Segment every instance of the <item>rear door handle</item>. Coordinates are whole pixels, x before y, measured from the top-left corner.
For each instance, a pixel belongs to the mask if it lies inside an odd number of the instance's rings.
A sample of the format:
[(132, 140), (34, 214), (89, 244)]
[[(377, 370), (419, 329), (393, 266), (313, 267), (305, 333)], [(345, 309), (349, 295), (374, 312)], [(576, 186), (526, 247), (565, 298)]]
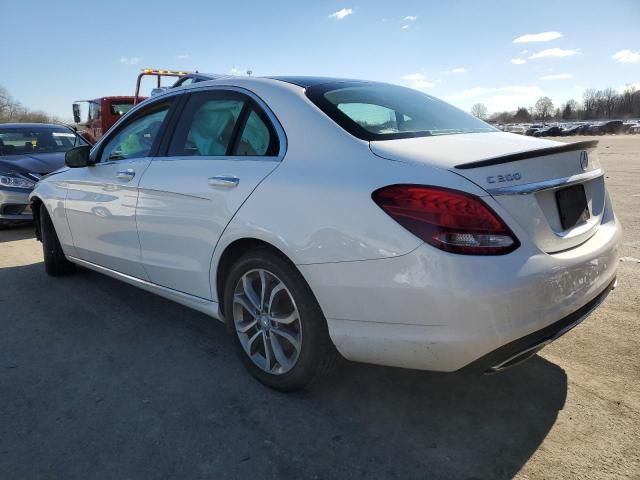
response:
[(214, 186), (222, 187), (233, 188), (237, 187), (239, 183), (239, 178), (234, 176), (216, 176), (208, 178), (209, 185)]
[(135, 175), (135, 171), (132, 169), (126, 169), (128, 170), (117, 171), (116, 174), (116, 178), (117, 178), (124, 181), (129, 181), (133, 179)]

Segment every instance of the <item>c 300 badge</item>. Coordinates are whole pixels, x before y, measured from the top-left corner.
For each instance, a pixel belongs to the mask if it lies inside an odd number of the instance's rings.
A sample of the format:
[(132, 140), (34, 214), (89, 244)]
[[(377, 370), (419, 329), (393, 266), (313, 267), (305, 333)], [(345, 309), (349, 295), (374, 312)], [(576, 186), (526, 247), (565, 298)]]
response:
[(499, 183), (517, 181), (523, 178), (520, 172), (512, 172), (514, 173), (500, 174), (496, 175), (487, 177), (487, 183)]

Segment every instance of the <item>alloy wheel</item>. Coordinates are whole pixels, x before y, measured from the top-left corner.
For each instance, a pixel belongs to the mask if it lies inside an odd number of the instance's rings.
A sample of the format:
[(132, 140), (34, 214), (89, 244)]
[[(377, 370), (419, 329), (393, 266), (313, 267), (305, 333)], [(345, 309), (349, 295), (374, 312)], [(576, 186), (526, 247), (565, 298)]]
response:
[(234, 290), (233, 305), (233, 320), (238, 337), (245, 352), (255, 365), (269, 374), (281, 375), (289, 371), (295, 366), (300, 353), (302, 342), (302, 326), (298, 310), (292, 295), (284, 283), (273, 273), (264, 269), (254, 269), (248, 271), (239, 279)]

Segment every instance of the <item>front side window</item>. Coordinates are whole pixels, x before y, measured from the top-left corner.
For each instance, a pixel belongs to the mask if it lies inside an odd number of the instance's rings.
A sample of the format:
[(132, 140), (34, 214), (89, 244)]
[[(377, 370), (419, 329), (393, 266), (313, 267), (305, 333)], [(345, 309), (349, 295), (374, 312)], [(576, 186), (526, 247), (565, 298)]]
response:
[(494, 127), (440, 100), (413, 89), (391, 85), (359, 82), (344, 82), (319, 85), (307, 89), (306, 95), (322, 110), (339, 125), (353, 135), (364, 140), (382, 140), (425, 136), (497, 131)]
[(169, 156), (223, 156), (228, 154), (237, 121), (245, 105), (245, 99), (241, 96), (221, 92), (212, 95), (208, 94), (197, 94), (191, 96), (186, 106), (185, 111), (180, 121), (180, 125), (175, 134), (169, 149)]
[(86, 145), (85, 141), (71, 130), (63, 127), (41, 127), (20, 126), (16, 127), (0, 128), (0, 155), (18, 155), (38, 153), (44, 153), (65, 152), (70, 149), (82, 145)]
[(163, 122), (170, 108), (170, 104), (168, 103), (153, 108), (150, 112), (141, 116), (137, 117), (129, 122), (112, 137), (104, 146), (100, 157), (102, 162), (147, 157), (149, 154), (161, 128)]

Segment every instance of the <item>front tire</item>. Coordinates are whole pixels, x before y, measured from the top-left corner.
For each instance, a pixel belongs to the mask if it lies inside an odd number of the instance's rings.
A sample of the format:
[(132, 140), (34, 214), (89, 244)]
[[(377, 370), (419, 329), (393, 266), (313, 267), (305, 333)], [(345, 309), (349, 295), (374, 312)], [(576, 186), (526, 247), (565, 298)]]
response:
[(75, 265), (67, 260), (62, 249), (54, 227), (50, 217), (44, 205), (39, 208), (41, 236), (46, 274), (53, 276), (58, 276), (67, 275), (75, 271)]
[(338, 354), (329, 337), (326, 321), (309, 287), (297, 269), (282, 257), (269, 249), (260, 248), (247, 253), (232, 266), (225, 284), (224, 305), (226, 320), (238, 353), (243, 363), (252, 375), (265, 385), (280, 391), (294, 391), (302, 388), (318, 376), (326, 373), (335, 362)]

